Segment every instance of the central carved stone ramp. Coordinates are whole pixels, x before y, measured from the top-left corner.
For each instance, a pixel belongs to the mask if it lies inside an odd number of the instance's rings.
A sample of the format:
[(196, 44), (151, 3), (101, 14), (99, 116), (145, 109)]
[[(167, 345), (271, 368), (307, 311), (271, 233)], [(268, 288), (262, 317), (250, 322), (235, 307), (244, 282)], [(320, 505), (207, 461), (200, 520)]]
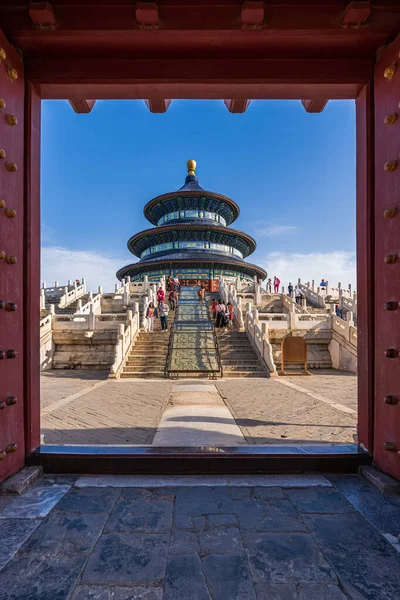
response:
[(217, 333), (218, 343), (224, 378), (241, 377), (268, 377), (268, 373), (261, 363), (248, 338), (246, 332), (230, 331)]

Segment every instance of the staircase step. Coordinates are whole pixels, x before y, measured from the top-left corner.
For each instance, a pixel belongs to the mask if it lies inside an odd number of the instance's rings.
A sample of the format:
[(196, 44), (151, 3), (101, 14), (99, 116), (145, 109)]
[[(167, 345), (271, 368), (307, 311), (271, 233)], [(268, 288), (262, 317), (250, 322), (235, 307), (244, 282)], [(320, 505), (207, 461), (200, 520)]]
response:
[(223, 371), (223, 377), (226, 378), (231, 378), (252, 377), (263, 378), (267, 377), (267, 376), (266, 372), (262, 371), (228, 371), (226, 372), (224, 368)]
[(141, 365), (125, 366), (123, 370), (124, 373), (141, 372), (151, 372), (158, 371), (163, 372), (163, 367), (165, 367), (165, 362), (164, 365)]
[(257, 365), (259, 368), (260, 364), (256, 358), (247, 358), (237, 359), (231, 358), (225, 359), (222, 355), (221, 357), (221, 361), (223, 366), (232, 366), (241, 365), (244, 367), (256, 365)]
[(126, 372), (122, 372), (121, 377), (124, 378), (130, 378), (134, 377), (143, 378), (165, 378), (165, 375), (164, 370), (155, 370), (151, 371), (146, 371)]
[(245, 365), (241, 364), (237, 365), (226, 365), (222, 364), (224, 372), (227, 371), (229, 372), (234, 371), (260, 371), (260, 365), (256, 362), (252, 365)]

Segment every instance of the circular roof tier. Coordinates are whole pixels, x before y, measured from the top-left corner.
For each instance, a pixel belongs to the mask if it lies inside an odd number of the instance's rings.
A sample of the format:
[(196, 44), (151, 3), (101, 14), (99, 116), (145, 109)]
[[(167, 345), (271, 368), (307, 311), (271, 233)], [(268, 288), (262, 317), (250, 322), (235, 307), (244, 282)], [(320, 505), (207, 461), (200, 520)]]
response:
[(252, 237), (240, 231), (222, 226), (193, 222), (187, 223), (182, 223), (171, 225), (166, 225), (145, 230), (131, 237), (127, 245), (131, 253), (139, 257), (147, 249), (158, 244), (182, 241), (188, 242), (193, 241), (204, 241), (231, 246), (235, 248), (242, 253), (243, 257), (248, 256), (254, 252), (256, 248), (256, 242)]
[(191, 160), (187, 162), (188, 170), (188, 174), (185, 180), (185, 184), (178, 190), (160, 195), (154, 198), (145, 205), (144, 210), (144, 215), (152, 224), (157, 225), (161, 218), (165, 215), (182, 210), (201, 210), (217, 214), (224, 218), (228, 226), (235, 221), (239, 215), (240, 210), (237, 204), (231, 199), (221, 194), (204, 190), (198, 183), (198, 179), (195, 173), (196, 165), (195, 161)]
[(139, 262), (127, 265), (119, 270), (116, 275), (120, 281), (127, 276), (134, 277), (138, 275), (144, 275), (156, 269), (167, 269), (178, 270), (181, 268), (193, 268), (195, 266), (201, 268), (207, 268), (222, 269), (231, 268), (250, 277), (256, 276), (263, 281), (267, 277), (267, 273), (261, 267), (229, 257), (220, 256), (200, 257), (195, 252), (191, 253), (186, 252), (181, 254), (179, 259), (178, 256), (169, 259), (161, 258), (145, 262)]

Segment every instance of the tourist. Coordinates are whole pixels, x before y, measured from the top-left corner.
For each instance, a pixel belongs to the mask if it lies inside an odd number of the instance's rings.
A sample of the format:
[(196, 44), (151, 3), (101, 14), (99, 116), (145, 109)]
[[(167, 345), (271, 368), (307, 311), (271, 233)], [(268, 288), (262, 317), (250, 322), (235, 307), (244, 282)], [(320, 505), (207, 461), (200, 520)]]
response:
[(225, 315), (226, 309), (225, 305), (221, 299), (219, 299), (217, 304), (216, 307), (216, 314), (217, 312), (216, 321), (216, 325), (215, 323), (216, 328), (226, 328), (225, 319)]
[(172, 310), (175, 310), (177, 301), (177, 295), (173, 288), (170, 292), (168, 297), (171, 311)]
[(343, 319), (343, 313), (342, 308), (338, 305), (340, 304), (336, 304), (335, 307), (335, 312), (337, 316), (341, 319)]
[(272, 281), (270, 277), (267, 281), (266, 287), (266, 291), (271, 294), (272, 292)]
[(173, 281), (174, 287), (174, 291), (177, 293), (179, 293), (180, 286), (180, 282), (178, 276), (175, 276), (174, 280)]
[(279, 293), (280, 280), (275, 274), (273, 282), (274, 289), (274, 293)]
[(216, 319), (217, 313), (217, 300), (213, 298), (212, 305), (213, 318)]
[(168, 276), (167, 284), (166, 287), (168, 292), (171, 292), (173, 289), (173, 284), (171, 276)]
[(326, 289), (327, 285), (327, 284), (324, 279), (322, 279), (320, 285), (320, 287), (325, 287)]
[(295, 299), (297, 304), (300, 304), (301, 299), (302, 295), (300, 290), (296, 285), (295, 292)]
[(199, 300), (202, 304), (204, 302), (205, 292), (203, 285), (202, 287), (201, 285), (197, 293), (198, 295)]
[(233, 324), (233, 306), (229, 301), (227, 304), (228, 314), (229, 312), (229, 318), (228, 327), (231, 328)]
[(291, 282), (289, 282), (288, 289), (288, 295), (290, 296), (292, 293), (294, 289), (294, 288)]
[(167, 331), (168, 329), (168, 316), (169, 308), (167, 304), (163, 299), (159, 306), (160, 321), (161, 325), (161, 330), (163, 331)]
[(158, 313), (156, 308), (154, 306), (153, 302), (150, 302), (146, 312), (146, 316), (148, 323), (148, 332), (150, 333), (154, 332), (154, 319), (158, 317)]
[(163, 302), (164, 302), (165, 295), (164, 291), (161, 286), (157, 292), (157, 301), (159, 305)]

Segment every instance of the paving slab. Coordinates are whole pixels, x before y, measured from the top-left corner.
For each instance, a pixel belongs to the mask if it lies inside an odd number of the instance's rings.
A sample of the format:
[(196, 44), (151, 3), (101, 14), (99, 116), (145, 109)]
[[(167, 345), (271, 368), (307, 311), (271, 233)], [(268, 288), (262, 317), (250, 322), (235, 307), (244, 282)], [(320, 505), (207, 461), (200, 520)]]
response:
[(81, 489), (73, 486), (58, 504), (57, 509), (66, 511), (70, 511), (82, 513), (102, 513), (109, 512), (115, 504), (122, 490), (113, 488), (100, 489), (96, 488), (85, 488)]
[(165, 575), (169, 534), (151, 534), (111, 533), (101, 537), (89, 559), (82, 576), (82, 582), (98, 584), (104, 583), (108, 584), (155, 585), (163, 579)]
[(206, 580), (211, 592), (213, 600), (255, 600), (256, 598), (247, 559), (244, 554), (236, 555), (218, 555), (212, 554), (202, 559), (202, 565)]
[(175, 515), (188, 515), (197, 516), (211, 514), (231, 513), (235, 512), (235, 506), (229, 488), (221, 487), (193, 487), (177, 489), (177, 493), (175, 507)]
[(9, 560), (16, 554), (19, 549), (41, 523), (40, 519), (8, 519), (6, 520), (0, 521), (0, 570), (4, 567)]
[(0, 520), (16, 518), (23, 519), (33, 519), (45, 517), (67, 492), (71, 487), (68, 485), (49, 485), (39, 482), (27, 490), (24, 494), (18, 495), (0, 496)]
[(365, 519), (380, 531), (384, 535), (390, 534), (396, 538), (400, 535), (400, 496), (389, 495), (385, 495), (379, 492), (377, 488), (358, 475), (329, 475), (328, 477), (338, 490)]
[(106, 526), (106, 531), (147, 532), (168, 532), (172, 526), (173, 503), (162, 501), (154, 501), (131, 500), (125, 497), (118, 500), (110, 516)]
[(245, 532), (242, 537), (249, 559), (253, 580), (257, 582), (274, 582), (278, 583), (303, 582), (336, 583), (337, 579), (334, 572), (324, 557), (319, 547), (310, 534), (306, 533), (279, 533)]
[(201, 562), (198, 555), (192, 555), (188, 556), (173, 556), (168, 559), (167, 572), (165, 582), (165, 600), (213, 600), (207, 587), (201, 566)]
[(86, 556), (60, 556), (16, 555), (0, 572), (0, 600), (67, 600), (78, 580), (86, 560)]
[(382, 535), (359, 514), (355, 513), (350, 515), (304, 515), (308, 527), (335, 571), (345, 591), (356, 600), (385, 600), (398, 598), (400, 587), (400, 558), (398, 553)]
[(163, 600), (163, 589), (160, 587), (121, 587), (93, 586), (81, 585), (77, 587), (71, 600)]
[[(175, 487), (217, 487), (221, 486), (240, 487), (265, 487), (280, 488), (311, 487), (316, 486), (331, 487), (332, 483), (324, 475), (287, 475), (229, 475), (225, 476), (217, 475), (158, 476), (102, 475), (87, 475), (78, 478), (74, 485), (79, 488), (88, 487), (101, 487), (136, 488), (140, 487), (149, 488), (170, 486)], [(267, 492), (272, 498), (277, 493), (281, 496), (282, 492), (276, 490)]]
[(21, 554), (32, 554), (53, 555), (57, 554), (64, 555), (89, 554), (100, 536), (106, 521), (107, 515), (102, 513), (87, 513), (79, 514), (55, 510), (51, 514), (42, 521), (40, 525), (29, 539), (20, 549)]
[(299, 514), (287, 499), (272, 499), (263, 501), (257, 500), (241, 500), (235, 501), (235, 507), (238, 518), (240, 528), (243, 530), (262, 532), (298, 532), (307, 531), (307, 527)]
[(240, 531), (239, 531), (238, 527), (231, 527), (217, 528), (216, 527), (199, 532), (199, 539), (201, 551), (206, 554), (238, 554), (243, 553), (243, 548)]
[(168, 408), (163, 414), (153, 441), (153, 446), (208, 446), (212, 445), (225, 446), (232, 446), (246, 443), (245, 439), (228, 408), (224, 406), (185, 405)]

